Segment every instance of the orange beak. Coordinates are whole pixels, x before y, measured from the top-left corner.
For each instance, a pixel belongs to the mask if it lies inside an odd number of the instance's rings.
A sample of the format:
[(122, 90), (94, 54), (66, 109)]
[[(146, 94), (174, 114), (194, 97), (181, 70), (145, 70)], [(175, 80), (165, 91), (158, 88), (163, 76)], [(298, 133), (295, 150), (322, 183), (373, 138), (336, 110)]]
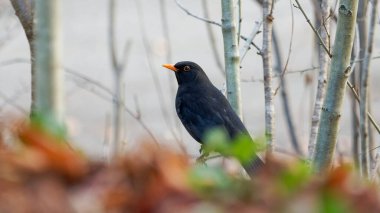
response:
[(163, 64), (162, 66), (173, 71), (177, 71), (178, 69), (173, 66), (175, 65), (171, 64)]

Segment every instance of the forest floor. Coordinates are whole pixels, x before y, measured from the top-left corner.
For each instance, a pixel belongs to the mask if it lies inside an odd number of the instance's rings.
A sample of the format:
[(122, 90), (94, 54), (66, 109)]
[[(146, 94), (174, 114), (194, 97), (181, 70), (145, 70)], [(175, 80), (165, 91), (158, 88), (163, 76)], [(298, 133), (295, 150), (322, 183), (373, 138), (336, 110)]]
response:
[(142, 141), (136, 151), (117, 158), (110, 163), (91, 160), (62, 141), (45, 133), (39, 128), (25, 124), (20, 124), (12, 129), (10, 133), (16, 145), (9, 146), (4, 143), (0, 146), (0, 212), (123, 212), (380, 212), (379, 186), (375, 181), (360, 179), (350, 164), (341, 163), (326, 174), (313, 174), (305, 163), (296, 161), (286, 162), (275, 157), (266, 159), (266, 166), (252, 179), (235, 172), (231, 172), (220, 167), (193, 163), (189, 157), (148, 141)]

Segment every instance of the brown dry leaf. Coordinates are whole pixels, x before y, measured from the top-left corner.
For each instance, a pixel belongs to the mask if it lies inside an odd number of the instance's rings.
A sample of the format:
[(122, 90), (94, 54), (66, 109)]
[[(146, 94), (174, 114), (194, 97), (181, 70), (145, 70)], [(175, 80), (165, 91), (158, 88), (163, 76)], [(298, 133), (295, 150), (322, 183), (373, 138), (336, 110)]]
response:
[(327, 188), (334, 189), (332, 188), (339, 189), (343, 189), (347, 183), (352, 173), (352, 172), (349, 166), (347, 165), (342, 165), (331, 170), (327, 176), (326, 183), (326, 188)]
[(116, 181), (108, 184), (109, 188), (104, 196), (105, 208), (109, 211), (115, 211), (115, 209), (122, 209), (124, 211), (137, 212), (135, 211), (146, 212), (150, 212), (158, 208), (171, 200), (175, 200), (178, 202), (186, 202), (194, 197), (190, 189), (187, 184), (187, 172), (189, 164), (186, 156), (180, 155), (166, 149), (157, 148), (149, 143), (147, 143), (134, 152), (129, 154), (113, 163), (110, 167)]
[(10, 154), (9, 152), (8, 157), (8, 163), (12, 164), (14, 168), (16, 168), (20, 171), (37, 174), (35, 173), (42, 173), (47, 170), (48, 170), (49, 164), (48, 160), (42, 152), (38, 149), (31, 147), (29, 147), (29, 148), (21, 150), (20, 152)]
[(65, 143), (63, 143), (57, 139), (37, 128), (33, 126), (22, 125), (18, 130), (18, 135), (22, 142), (28, 146), (40, 151), (48, 161), (51, 167), (54, 171), (59, 172), (66, 176), (67, 178), (72, 179), (83, 177), (86, 173), (88, 169), (87, 162), (85, 159), (72, 149)]

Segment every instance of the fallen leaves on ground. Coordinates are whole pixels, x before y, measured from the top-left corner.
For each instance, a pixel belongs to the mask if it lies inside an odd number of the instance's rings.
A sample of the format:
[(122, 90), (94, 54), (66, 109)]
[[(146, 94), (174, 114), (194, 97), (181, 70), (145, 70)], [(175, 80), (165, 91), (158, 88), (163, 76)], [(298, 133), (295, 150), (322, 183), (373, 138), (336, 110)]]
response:
[(21, 125), (14, 132), (19, 141), (20, 145), (10, 147), (0, 144), (0, 212), (14, 213), (23, 212), (54, 213), (79, 212), (199, 212), (380, 212), (380, 203), (378, 186), (358, 178), (350, 166), (344, 165), (334, 168), (330, 173), (323, 175), (311, 174), (307, 165), (301, 162), (286, 163), (275, 159), (267, 159), (266, 167), (252, 180), (240, 175), (227, 173), (221, 168), (191, 163), (188, 157), (163, 147), (160, 148), (148, 142), (143, 144), (135, 151), (120, 157), (109, 163), (90, 160), (72, 148), (39, 129), (28, 125)]

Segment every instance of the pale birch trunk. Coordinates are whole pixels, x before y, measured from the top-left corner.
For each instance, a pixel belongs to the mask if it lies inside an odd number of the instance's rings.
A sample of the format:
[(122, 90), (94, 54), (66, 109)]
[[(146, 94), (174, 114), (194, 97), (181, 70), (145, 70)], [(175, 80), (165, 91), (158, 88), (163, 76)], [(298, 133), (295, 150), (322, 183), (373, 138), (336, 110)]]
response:
[(361, 152), (360, 154), (361, 158), (361, 174), (366, 177), (370, 176), (370, 163), (368, 129), (368, 118), (367, 114), (368, 110), (368, 92), (369, 76), (370, 63), (372, 54), (372, 50), (374, 41), (374, 35), (376, 26), (377, 10), (377, 0), (374, 0), (372, 7), (370, 25), (370, 32), (368, 38), (368, 42), (365, 49), (364, 54), (364, 59), (362, 68), (361, 72), (360, 87), (360, 99), (361, 97), (360, 106), (360, 130)]
[[(321, 47), (319, 47), (319, 63), (320, 67), (319, 69), (317, 90), (313, 113), (312, 118), (308, 149), (309, 155), (309, 159), (313, 159), (312, 158), (314, 151), (318, 130), (320, 119), (321, 112), (326, 90), (327, 77), (329, 65), (329, 56), (325, 50)], [(329, 43), (328, 31), (330, 27), (330, 20), (328, 19), (330, 12), (330, 0), (322, 0), (320, 7), (321, 14), (320, 27), (320, 35), (323, 42), (328, 46), (330, 46)], [(324, 23), (325, 27), (322, 26)]]
[(347, 81), (351, 71), (350, 64), (350, 59), (355, 33), (355, 28), (358, 4), (358, 0), (341, 0), (339, 3), (339, 13), (335, 40), (333, 50), (330, 73), (328, 78), (326, 94), (322, 110), (315, 152), (313, 160), (313, 166), (316, 172), (320, 172), (328, 170), (332, 164), (334, 150), (337, 140), (337, 136), (342, 109), (342, 104)]
[(265, 129), (267, 144), (267, 149), (268, 153), (272, 153), (274, 149), (275, 137), (275, 115), (273, 95), (272, 82), (272, 77), (273, 73), (272, 66), (272, 36), (273, 18), (272, 14), (273, 0), (263, 0), (263, 38), (262, 55), (263, 63), (264, 81), (265, 103)]
[(61, 62), (61, 44), (60, 23), (59, 19), (60, 13), (60, 0), (35, 0), (35, 7), (36, 8), (35, 15), (35, 25), (34, 29), (36, 34), (35, 45), (36, 50), (35, 61), (35, 84), (36, 88), (35, 97), (35, 114), (51, 121), (55, 124), (61, 125), (63, 122), (63, 76)]
[(34, 0), (12, 0), (10, 1), (15, 11), (15, 13), (19, 20), (22, 26), (28, 41), (30, 53), (31, 67), (31, 106), (30, 110), (31, 114), (35, 111), (35, 89), (36, 91), (35, 84), (35, 46), (34, 48), (35, 31), (33, 30), (34, 26), (33, 22), (34, 20), (34, 11), (35, 11), (34, 7), (35, 5)]
[(227, 93), (227, 97), (230, 103), (237, 114), (242, 118), (242, 106), (241, 102), (240, 81), (240, 73), (239, 64), (240, 60), (239, 53), (238, 41), (236, 25), (236, 19), (234, 13), (234, 0), (222, 0), (222, 28), (224, 48), (225, 67), (226, 73)]

